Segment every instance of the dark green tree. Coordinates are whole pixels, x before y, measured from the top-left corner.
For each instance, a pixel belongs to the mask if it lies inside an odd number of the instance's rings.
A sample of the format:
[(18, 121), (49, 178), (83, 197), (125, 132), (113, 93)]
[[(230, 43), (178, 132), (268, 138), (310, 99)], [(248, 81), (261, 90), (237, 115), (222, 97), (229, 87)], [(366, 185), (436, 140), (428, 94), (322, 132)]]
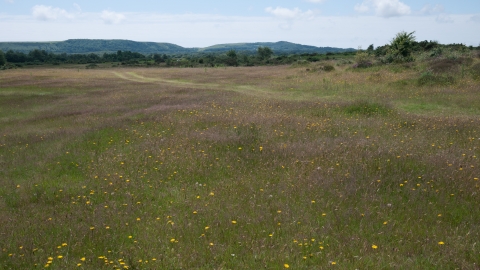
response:
[(367, 51), (370, 55), (371, 52), (372, 54), (374, 50), (374, 45), (372, 44), (368, 46)]
[(0, 66), (2, 66), (6, 64), (6, 59), (4, 54), (2, 50), (0, 50)]
[(163, 55), (158, 54), (154, 54), (153, 57), (153, 58), (155, 62), (156, 63), (158, 64), (166, 61), (164, 59), (162, 56)]
[(226, 55), (227, 55), (227, 57), (226, 64), (230, 66), (237, 66), (238, 64), (237, 58), (237, 54), (235, 50), (229, 50)]
[(230, 50), (227, 52), (227, 56), (230, 58), (234, 58), (235, 59), (237, 58), (237, 54), (235, 50)]
[(257, 52), (257, 54), (260, 60), (266, 60), (270, 58), (273, 54), (273, 52), (271, 48), (267, 47), (258, 47)]

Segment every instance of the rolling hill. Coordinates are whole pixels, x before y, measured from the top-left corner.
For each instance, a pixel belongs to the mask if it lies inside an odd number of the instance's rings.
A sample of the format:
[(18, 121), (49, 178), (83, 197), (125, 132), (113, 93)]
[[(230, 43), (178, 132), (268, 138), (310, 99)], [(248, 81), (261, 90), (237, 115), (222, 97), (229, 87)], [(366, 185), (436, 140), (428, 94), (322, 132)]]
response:
[(284, 54), (293, 53), (321, 53), (350, 51), (355, 50), (350, 48), (346, 49), (330, 47), (319, 47), (297, 44), (284, 41), (276, 42), (238, 43), (215, 45), (203, 48), (186, 48), (175, 44), (169, 43), (141, 42), (126, 40), (111, 40), (71, 39), (70, 40), (53, 42), (0, 42), (0, 50), (5, 52), (9, 50), (27, 53), (36, 49), (54, 53), (81, 54), (93, 53), (97, 54), (106, 52), (129, 51), (145, 54), (152, 54), (156, 53), (165, 54), (179, 54), (202, 53), (219, 53), (231, 50), (235, 50), (239, 52), (255, 52), (258, 47), (265, 46), (269, 47), (276, 53)]

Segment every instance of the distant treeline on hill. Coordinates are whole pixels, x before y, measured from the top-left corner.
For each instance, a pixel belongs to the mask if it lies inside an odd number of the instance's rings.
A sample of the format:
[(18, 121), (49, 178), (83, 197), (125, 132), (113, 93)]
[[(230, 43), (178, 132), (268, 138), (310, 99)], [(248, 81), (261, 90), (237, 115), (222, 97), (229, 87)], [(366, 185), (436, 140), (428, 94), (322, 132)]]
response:
[(141, 42), (126, 40), (101, 40), (79, 39), (74, 39), (70, 40), (57, 42), (0, 42), (0, 49), (4, 52), (11, 50), (17, 52), (29, 53), (30, 51), (37, 50), (59, 54), (63, 53), (72, 54), (86, 54), (93, 53), (97, 54), (110, 53), (114, 53), (120, 50), (125, 51), (137, 52), (144, 54), (165, 54), (169, 55), (178, 54), (215, 53), (225, 52), (232, 50), (255, 53), (259, 47), (269, 47), (277, 53), (284, 53), (288, 54), (295, 53), (317, 53), (338, 52), (353, 51), (354, 49), (347, 49), (328, 47), (319, 47), (297, 44), (283, 41), (277, 42), (238, 43), (232, 44), (221, 44), (203, 48), (187, 48), (177, 45), (169, 43)]

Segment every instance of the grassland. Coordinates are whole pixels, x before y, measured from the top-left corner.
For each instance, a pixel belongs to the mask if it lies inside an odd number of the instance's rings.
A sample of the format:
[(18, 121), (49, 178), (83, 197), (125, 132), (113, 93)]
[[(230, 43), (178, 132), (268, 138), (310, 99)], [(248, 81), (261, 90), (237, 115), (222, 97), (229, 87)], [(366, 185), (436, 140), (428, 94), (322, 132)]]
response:
[(0, 71), (0, 269), (7, 269), (346, 269), (479, 269), (480, 265), (480, 85), (475, 72), (476, 60), (437, 72), (424, 72), (433, 64), (397, 65), (356, 69), (339, 66), (332, 72), (322, 72), (320, 65), (206, 69), (27, 69)]

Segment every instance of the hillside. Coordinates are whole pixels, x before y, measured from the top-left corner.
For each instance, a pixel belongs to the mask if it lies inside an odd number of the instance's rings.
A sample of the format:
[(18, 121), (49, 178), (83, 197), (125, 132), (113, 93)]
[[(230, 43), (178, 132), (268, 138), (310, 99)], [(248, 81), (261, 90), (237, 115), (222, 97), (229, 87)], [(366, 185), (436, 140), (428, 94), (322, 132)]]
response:
[(199, 49), (199, 51), (206, 52), (218, 52), (231, 50), (242, 51), (256, 51), (258, 47), (269, 47), (276, 53), (319, 53), (336, 52), (351, 51), (355, 49), (348, 48), (350, 49), (345, 49), (330, 47), (318, 47), (306, 45), (297, 44), (284, 41), (274, 42), (276, 43), (270, 42), (244, 43), (225, 44), (221, 44)]
[(143, 53), (186, 53), (193, 50), (185, 48), (174, 44), (168, 43), (138, 42), (127, 40), (101, 40), (79, 39), (72, 39), (70, 40), (55, 42), (0, 42), (0, 50), (5, 52), (10, 50), (27, 53), (30, 51), (37, 49), (55, 53), (63, 53), (74, 54), (79, 53), (83, 54), (88, 53), (92, 53), (115, 52), (119, 50)]
[(282, 41), (273, 43), (269, 42), (223, 44), (215, 45), (203, 48), (187, 48), (177, 45), (169, 43), (141, 42), (126, 40), (101, 40), (79, 39), (72, 39), (70, 40), (55, 42), (0, 42), (0, 50), (5, 52), (9, 50), (26, 53), (36, 49), (54, 53), (80, 54), (91, 53), (115, 52), (119, 50), (136, 52), (146, 54), (161, 53), (159, 54), (212, 53), (224, 52), (230, 50), (255, 52), (259, 46), (268, 46), (276, 53), (315, 53), (338, 52), (348, 51), (354, 49), (345, 49), (329, 47), (318, 47), (298, 44)]

